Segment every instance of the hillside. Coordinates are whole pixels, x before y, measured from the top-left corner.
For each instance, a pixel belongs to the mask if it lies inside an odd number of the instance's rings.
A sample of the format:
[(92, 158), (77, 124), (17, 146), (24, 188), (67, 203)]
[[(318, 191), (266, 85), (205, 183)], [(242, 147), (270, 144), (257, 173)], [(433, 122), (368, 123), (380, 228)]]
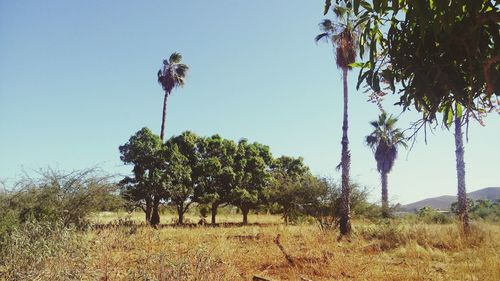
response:
[[(401, 206), (401, 209), (407, 211), (414, 211), (426, 206), (429, 206), (436, 209), (444, 210), (448, 210), (453, 202), (457, 202), (457, 196), (449, 195), (445, 195), (436, 197), (424, 199), (419, 201)], [(488, 187), (479, 190), (468, 193), (468, 197), (474, 200), (483, 199), (496, 200), (494, 199), (500, 198), (500, 187)]]

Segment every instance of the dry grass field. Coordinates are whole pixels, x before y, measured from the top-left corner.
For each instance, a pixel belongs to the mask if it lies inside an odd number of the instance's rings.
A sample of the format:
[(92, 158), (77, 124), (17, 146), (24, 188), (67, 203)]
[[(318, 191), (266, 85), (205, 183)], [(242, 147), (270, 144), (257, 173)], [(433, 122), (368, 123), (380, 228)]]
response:
[[(167, 226), (159, 229), (131, 226), (118, 226), (58, 236), (65, 246), (54, 253), (23, 267), (22, 256), (11, 257), (18, 262), (3, 269), (4, 280), (251, 280), (256, 275), (272, 280), (500, 280), (500, 225), (474, 222), (470, 238), (466, 238), (459, 232), (456, 224), (441, 225), (435, 224), (413, 224), (403, 221), (380, 225), (362, 221), (355, 221), (355, 234), (348, 240), (337, 241), (337, 232), (322, 232), (314, 225), (287, 226), (280, 224), (278, 216), (252, 215), (249, 222), (269, 222), (274, 224), (265, 226), (221, 227), (179, 227)], [(95, 219), (102, 222), (109, 221), (125, 214), (99, 214)], [(280, 233), (280, 243), (291, 258), (291, 264), (274, 241)], [(220, 220), (241, 221), (240, 215), (221, 216)], [(14, 270), (27, 272), (24, 276), (13, 274)]]

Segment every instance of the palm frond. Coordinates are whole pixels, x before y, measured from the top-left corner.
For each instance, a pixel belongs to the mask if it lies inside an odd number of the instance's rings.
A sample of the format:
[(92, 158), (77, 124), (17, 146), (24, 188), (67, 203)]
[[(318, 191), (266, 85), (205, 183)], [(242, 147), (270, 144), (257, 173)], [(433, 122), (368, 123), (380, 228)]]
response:
[(324, 31), (325, 32), (331, 32), (335, 31), (334, 25), (332, 21), (328, 19), (324, 19), (324, 20), (320, 22), (320, 30)]
[(398, 121), (398, 119), (394, 117), (392, 117), (392, 115), (390, 116), (386, 119), (385, 124), (388, 129), (392, 129), (397, 121)]
[(366, 143), (369, 147), (373, 148), (378, 142), (378, 138), (372, 135), (370, 135), (366, 137)]
[(181, 63), (182, 57), (181, 53), (173, 52), (170, 56), (168, 61), (164, 59), (163, 64), (164, 64), (163, 69), (160, 69), (157, 74), (158, 79), (158, 83), (162, 85), (163, 90), (169, 94), (175, 88), (184, 85), (184, 79), (186, 75), (189, 68), (187, 65)]
[(316, 36), (314, 40), (317, 42), (318, 42), (323, 39), (325, 39), (327, 42), (329, 38), (329, 33), (325, 33), (327, 32), (323, 33), (322, 33)]
[(338, 5), (333, 8), (333, 11), (336, 17), (341, 21), (345, 21), (346, 18), (351, 11), (346, 7), (344, 6)]
[(374, 128), (378, 128), (379, 126), (379, 122), (375, 121), (371, 121), (370, 123)]
[(175, 52), (173, 53), (172, 53), (169, 59), (170, 64), (176, 64), (180, 63), (182, 59), (182, 55), (179, 53)]
[(397, 128), (394, 128), (397, 118), (392, 117), (392, 115), (389, 116), (384, 112), (379, 115), (377, 122), (376, 120), (369, 123), (374, 127), (374, 131), (366, 137), (366, 143), (374, 152), (378, 171), (387, 173), (391, 171), (398, 153), (398, 145), (407, 148), (406, 139), (403, 132)]
[(175, 74), (180, 77), (185, 77), (189, 68), (187, 65), (183, 64), (177, 64), (175, 70)]

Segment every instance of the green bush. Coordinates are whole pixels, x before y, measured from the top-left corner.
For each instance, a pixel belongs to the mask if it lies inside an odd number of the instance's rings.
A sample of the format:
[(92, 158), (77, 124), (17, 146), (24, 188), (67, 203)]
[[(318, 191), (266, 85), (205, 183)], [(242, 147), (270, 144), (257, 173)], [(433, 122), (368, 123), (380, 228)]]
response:
[(419, 209), (417, 213), (418, 218), (424, 222), (427, 223), (444, 224), (448, 224), (453, 222), (453, 218), (450, 214), (442, 213), (439, 212), (431, 207), (424, 207), (420, 209)]

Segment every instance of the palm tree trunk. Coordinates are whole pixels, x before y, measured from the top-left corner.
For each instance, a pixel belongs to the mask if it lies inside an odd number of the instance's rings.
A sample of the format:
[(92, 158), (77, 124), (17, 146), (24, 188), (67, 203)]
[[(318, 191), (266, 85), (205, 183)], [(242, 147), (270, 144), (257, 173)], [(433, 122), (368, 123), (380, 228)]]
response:
[(457, 178), (458, 190), (458, 213), (461, 220), (463, 224), (463, 229), (465, 233), (469, 233), (469, 220), (468, 213), (467, 198), (465, 180), (465, 164), (464, 159), (463, 136), (461, 122), (461, 118), (455, 115), (454, 126), (455, 124), (455, 146)]
[(389, 213), (388, 194), (388, 187), (387, 189), (388, 183), (388, 175), (386, 172), (382, 172), (381, 174), (382, 194), (382, 217), (387, 218), (389, 217)]
[(343, 95), (344, 103), (343, 114), (342, 137), (342, 142), (341, 140), (342, 148), (341, 159), (342, 177), (341, 175), (342, 183), (341, 193), (342, 212), (340, 220), (340, 231), (342, 235), (346, 235), (350, 233), (351, 229), (350, 216), (350, 197), (349, 178), (350, 158), (350, 154), (348, 146), (349, 142), (348, 137), (348, 87), (347, 83), (348, 69), (343, 67)]
[(165, 127), (166, 123), (166, 116), (167, 104), (168, 92), (165, 92), (164, 99), (163, 107), (162, 118), (162, 123), (161, 127), (160, 138), (162, 141), (163, 143)]

